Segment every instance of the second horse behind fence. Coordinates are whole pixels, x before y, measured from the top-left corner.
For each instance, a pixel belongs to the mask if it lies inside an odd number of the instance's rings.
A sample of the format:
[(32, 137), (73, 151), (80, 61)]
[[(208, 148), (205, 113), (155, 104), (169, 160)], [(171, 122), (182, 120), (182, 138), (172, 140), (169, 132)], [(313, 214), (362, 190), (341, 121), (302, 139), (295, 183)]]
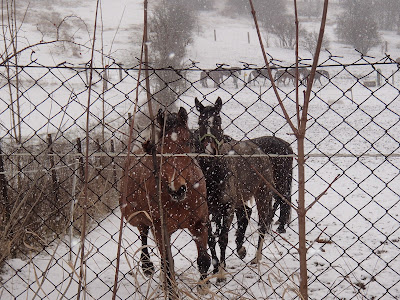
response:
[[(245, 204), (251, 197), (255, 197), (259, 219), (259, 231), (260, 235), (257, 247), (257, 253), (252, 262), (258, 262), (261, 257), (261, 252), (264, 236), (271, 224), (273, 216), (272, 205), (272, 191), (271, 186), (279, 186), (279, 192), (287, 198), (285, 202), (281, 199), (276, 201), (275, 210), (279, 204), (281, 213), (279, 231), (284, 232), (290, 216), (290, 205), (286, 202), (290, 201), (291, 187), (292, 158), (272, 162), (265, 153), (277, 152), (287, 154), (293, 153), (289, 144), (282, 140), (272, 137), (263, 137), (250, 141), (236, 141), (222, 133), (220, 111), (222, 107), (222, 101), (219, 97), (213, 106), (203, 106), (196, 98), (196, 108), (200, 112), (199, 121), (199, 129), (194, 135), (194, 141), (196, 152), (211, 154), (222, 154), (226, 157), (199, 157), (199, 161), (205, 176), (207, 185), (207, 199), (212, 220), (216, 225), (216, 232), (209, 232), (209, 243), (214, 265), (214, 274), (225, 266), (225, 253), (228, 241), (228, 232), (235, 212), (238, 220), (238, 229), (236, 235), (237, 254), (242, 258), (246, 255), (246, 250), (243, 246), (246, 230), (251, 214), (251, 208)], [(221, 254), (218, 260), (215, 249), (216, 243), (215, 238), (218, 238)], [(278, 185), (274, 184), (275, 179), (279, 181)]]

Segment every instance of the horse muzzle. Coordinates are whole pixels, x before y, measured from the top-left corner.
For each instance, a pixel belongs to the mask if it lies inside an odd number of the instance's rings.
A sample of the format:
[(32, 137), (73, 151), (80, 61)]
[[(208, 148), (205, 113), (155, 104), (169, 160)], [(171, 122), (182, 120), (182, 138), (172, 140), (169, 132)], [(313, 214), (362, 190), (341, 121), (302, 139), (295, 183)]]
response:
[(172, 200), (176, 202), (180, 202), (184, 200), (185, 200), (187, 193), (187, 188), (186, 183), (185, 185), (181, 185), (178, 190), (172, 190), (169, 186), (168, 188), (168, 192)]

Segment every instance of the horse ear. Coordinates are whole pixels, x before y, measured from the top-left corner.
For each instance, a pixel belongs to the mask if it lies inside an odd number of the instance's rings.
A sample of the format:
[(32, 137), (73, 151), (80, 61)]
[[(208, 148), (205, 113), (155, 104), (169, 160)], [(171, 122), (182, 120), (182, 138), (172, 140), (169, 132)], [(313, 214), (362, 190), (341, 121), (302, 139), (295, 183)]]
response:
[(188, 115), (186, 109), (182, 107), (180, 107), (178, 114), (180, 118), (184, 121), (185, 124), (187, 124), (188, 119)]
[(142, 149), (146, 152), (144, 153), (151, 154), (152, 154), (154, 149), (155, 149), (155, 145), (149, 140), (148, 140), (143, 143), (142, 144)]
[(157, 121), (159, 124), (161, 128), (163, 128), (164, 122), (164, 117), (163, 110), (160, 108), (157, 115)]
[(215, 108), (219, 111), (217, 112), (221, 111), (222, 105), (222, 99), (219, 97), (218, 97), (215, 103)]
[(204, 107), (197, 98), (196, 96), (195, 100), (195, 104), (196, 108), (200, 113), (204, 108)]

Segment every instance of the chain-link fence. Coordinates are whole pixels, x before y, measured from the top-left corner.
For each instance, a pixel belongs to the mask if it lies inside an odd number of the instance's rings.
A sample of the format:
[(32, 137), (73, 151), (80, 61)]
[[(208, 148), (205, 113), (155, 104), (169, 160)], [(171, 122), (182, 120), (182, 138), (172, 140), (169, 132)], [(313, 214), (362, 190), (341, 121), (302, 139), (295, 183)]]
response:
[[(23, 298), (75, 299), (78, 295), (78, 284), (82, 285), (85, 299), (110, 299), (114, 283), (120, 216), (118, 200), (123, 165), (126, 155), (130, 121), (135, 117), (134, 138), (140, 142), (148, 139), (149, 118), (144, 77), (137, 83), (139, 67), (125, 68), (115, 63), (106, 67), (90, 70), (85, 66), (74, 66), (66, 63), (50, 67), (33, 62), (23, 66), (0, 66), (0, 106), (1, 158), (0, 162), (1, 216), (1, 282), (0, 295), (2, 299)], [(332, 56), (319, 66), (311, 97), (306, 144), (306, 201), (311, 204), (339, 174), (338, 179), (307, 215), (309, 294), (311, 299), (391, 299), (400, 297), (399, 251), (400, 247), (399, 215), (400, 157), (400, 74), (398, 65), (388, 57), (378, 60), (363, 56), (355, 62), (343, 63), (343, 59)], [(189, 113), (189, 128), (198, 128), (198, 114), (194, 102), (195, 96), (205, 105), (213, 105), (219, 96), (223, 101), (221, 115), (223, 132), (238, 141), (263, 136), (276, 136), (290, 143), (297, 154), (296, 140), (281, 111), (265, 69), (253, 68), (249, 63), (237, 68), (221, 65), (214, 70), (204, 70), (194, 63), (186, 69), (149, 70), (154, 105), (172, 110), (183, 106)], [(211, 278), (208, 294), (200, 296), (196, 288), (199, 275), (196, 262), (197, 254), (195, 243), (187, 231), (177, 231), (171, 238), (175, 274), (182, 298), (241, 299), (298, 298), (299, 271), (297, 218), (294, 212), (285, 234), (277, 233), (275, 223), (265, 241), (260, 264), (254, 265), (249, 262), (256, 252), (258, 216), (254, 208), (244, 240), (248, 255), (243, 259), (238, 258), (235, 242), (236, 220), (229, 234), (226, 264), (226, 281), (217, 283), (215, 278)], [(141, 242), (136, 228), (126, 224), (123, 229), (121, 264), (118, 276), (117, 299), (162, 299), (159, 252), (151, 235), (149, 241), (151, 258), (157, 270), (153, 276), (147, 278), (140, 267)], [(296, 119), (296, 105), (294, 69), (273, 61), (272, 73), (280, 94), (291, 118)], [(81, 268), (80, 255), (82, 220), (87, 210), (89, 227), (85, 242), (85, 262)], [(305, 88), (309, 66), (301, 63), (299, 88), (301, 93)], [(297, 166), (293, 164), (292, 203), (297, 204)], [(91, 93), (89, 111), (89, 141), (86, 140), (86, 118), (89, 89)], [(83, 202), (85, 177), (88, 185), (88, 202)], [(84, 168), (88, 144), (88, 169)], [(84, 273), (84, 282), (79, 282), (80, 272)], [(138, 101), (137, 113), (133, 114), (137, 97)], [(89, 87), (91, 71), (94, 79)]]

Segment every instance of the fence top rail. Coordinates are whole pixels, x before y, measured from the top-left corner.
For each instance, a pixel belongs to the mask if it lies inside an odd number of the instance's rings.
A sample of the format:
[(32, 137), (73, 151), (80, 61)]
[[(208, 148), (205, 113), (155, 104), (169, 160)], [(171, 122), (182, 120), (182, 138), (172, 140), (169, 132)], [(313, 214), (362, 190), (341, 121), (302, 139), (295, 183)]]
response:
[[(295, 154), (282, 155), (278, 154), (256, 154), (252, 155), (228, 154), (223, 154), (215, 155), (200, 153), (189, 153), (177, 154), (165, 153), (163, 154), (156, 154), (157, 157), (215, 157), (219, 158), (228, 157), (237, 158), (235, 157), (246, 158), (269, 157), (273, 158), (282, 157), (280, 158), (291, 157), (297, 159), (299, 155)], [(306, 158), (364, 158), (371, 157), (400, 158), (400, 153), (360, 153), (356, 154), (338, 153), (329, 153), (325, 154), (321, 153), (310, 153), (305, 155)], [(0, 156), (5, 157), (28, 157), (26, 156), (36, 157), (45, 155), (48, 156), (60, 157), (62, 155), (55, 153), (50, 153), (44, 152), (36, 154), (34, 153), (24, 152), (26, 153), (15, 153), (11, 154), (1, 153)], [(128, 153), (108, 152), (94, 152), (89, 154), (89, 158), (96, 157), (127, 157)], [(138, 153), (131, 152), (130, 157), (152, 157), (152, 155), (143, 153), (136, 154)], [(62, 157), (68, 157), (77, 158), (84, 157), (84, 154), (76, 153), (71, 154), (67, 154)]]
[[(114, 62), (108, 65), (98, 67), (98, 66), (89, 67), (87, 63), (75, 64), (65, 62), (55, 65), (47, 65), (41, 64), (36, 61), (32, 61), (28, 63), (15, 65), (10, 62), (7, 64), (0, 64), (0, 67), (8, 68), (9, 67), (25, 69), (26, 68), (62, 69), (68, 69), (85, 71), (90, 69), (98, 71), (111, 70), (138, 71), (139, 69), (153, 71), (174, 71), (178, 72), (191, 71), (215, 71), (240, 70), (244, 71), (249, 70), (267, 69), (265, 65), (260, 67), (253, 63), (241, 62), (242, 66), (231, 66), (223, 63), (217, 64), (215, 68), (202, 68), (198, 66), (198, 62), (192, 62), (191, 64), (184, 67), (175, 68), (171, 67), (153, 67), (147, 63), (140, 68), (140, 63), (130, 66), (126, 66), (122, 63)], [(373, 57), (363, 56), (359, 59), (350, 63), (345, 63), (338, 61), (339, 56), (331, 56), (319, 65), (318, 68), (337, 67), (364, 66), (395, 65), (400, 65), (400, 64), (390, 57), (387, 56), (379, 60)], [(270, 62), (270, 68), (275, 70), (284, 69), (293, 69), (296, 67), (294, 63), (285, 62), (273, 59)], [(299, 62), (299, 69), (309, 68), (313, 65), (305, 59)]]

